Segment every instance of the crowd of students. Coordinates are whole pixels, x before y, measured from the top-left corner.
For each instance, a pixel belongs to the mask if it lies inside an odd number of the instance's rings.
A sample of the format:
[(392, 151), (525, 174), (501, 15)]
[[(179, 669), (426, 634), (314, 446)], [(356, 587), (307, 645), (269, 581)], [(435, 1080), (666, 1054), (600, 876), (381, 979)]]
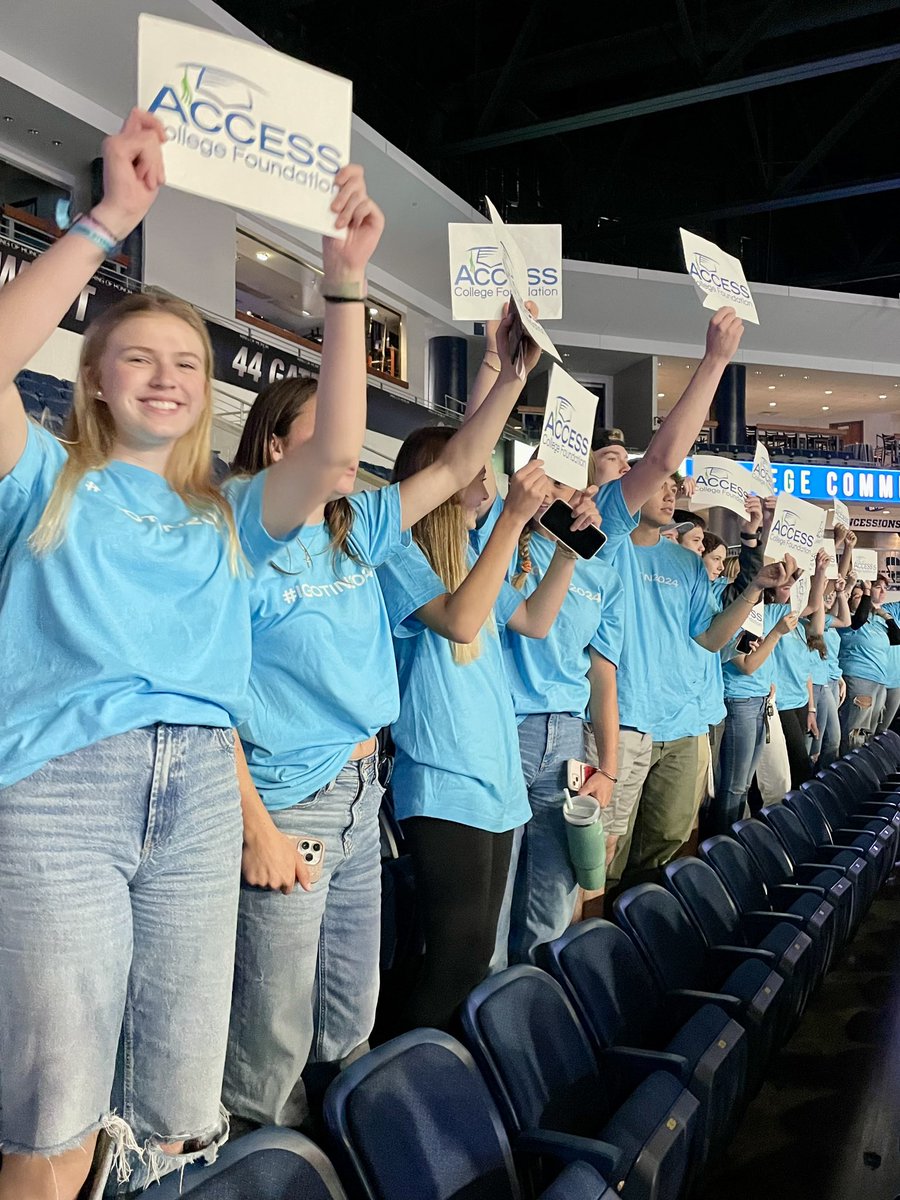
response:
[[(96, 1157), (94, 1193), (130, 1193), (190, 1160), (212, 1160), (225, 1137), (263, 1123), (298, 1126), (308, 1118), (310, 1068), (328, 1074), (366, 1047), (378, 1002), (380, 911), (378, 731), (389, 728), (395, 750), (392, 798), (413, 862), (427, 948), (398, 1026), (451, 1026), (462, 998), (489, 970), (527, 960), (571, 923), (580, 897), (561, 814), (570, 760), (597, 766), (581, 789), (602, 805), (610, 886), (647, 878), (682, 849), (698, 818), (721, 830), (744, 813), (754, 776), (763, 799), (774, 800), (853, 739), (892, 721), (900, 700), (900, 640), (883, 584), (852, 581), (852, 534), (844, 532), (840, 579), (830, 581), (821, 555), (802, 612), (791, 612), (798, 564), (762, 557), (773, 506), (751, 497), (733, 570), (723, 540), (675, 507), (688, 486), (677, 473), (705, 421), (718, 382), (741, 341), (742, 324), (730, 308), (712, 316), (702, 360), (685, 392), (637, 462), (614, 429), (597, 436), (582, 493), (548, 479), (538, 458), (514, 474), (502, 500), (489, 462), (524, 385), (507, 352), (508, 319), (491, 326), (463, 426), (417, 430), (401, 446), (391, 484), (373, 493), (353, 491), (366, 420), (365, 272), (384, 225), (358, 167), (341, 170), (333, 208), (342, 237), (323, 239), (325, 329), (319, 378), (282, 381), (257, 397), (228, 478), (220, 489), (211, 477), (212, 354), (204, 323), (186, 303), (150, 290), (107, 312), (86, 334), (69, 425), (61, 442), (27, 419), (13, 382), (109, 252), (145, 217), (163, 181), (159, 123), (137, 110), (106, 144), (104, 200), (0, 294), (0, 641), (3, 655), (0, 790), (0, 1200), (75, 1200)], [(545, 531), (539, 517), (559, 497), (571, 504), (573, 530), (601, 523), (608, 540), (596, 558), (581, 559)], [(751, 609), (765, 597), (763, 638), (741, 633)]]

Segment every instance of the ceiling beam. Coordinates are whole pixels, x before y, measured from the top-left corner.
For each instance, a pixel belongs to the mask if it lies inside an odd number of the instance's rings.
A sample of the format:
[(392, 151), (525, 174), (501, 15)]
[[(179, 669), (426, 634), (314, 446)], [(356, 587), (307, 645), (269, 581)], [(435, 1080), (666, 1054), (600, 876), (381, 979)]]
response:
[[(868, 195), (873, 195), (900, 189), (900, 175), (840, 185), (786, 196), (773, 197), (760, 201), (733, 205), (677, 217), (673, 213), (663, 219), (654, 218), (645, 224), (672, 224), (678, 221), (709, 221), (770, 212)], [(640, 221), (628, 223), (640, 226)]]
[(750, 51), (761, 41), (765, 39), (766, 34), (773, 19), (780, 9), (787, 4), (788, 0), (772, 0), (759, 15), (745, 26), (741, 35), (722, 58), (711, 68), (707, 76), (707, 82), (715, 82), (727, 77), (731, 70), (739, 65)]
[(490, 95), (479, 118), (476, 129), (479, 133), (490, 126), (491, 120), (507, 91), (513, 74), (531, 41), (542, 14), (543, 0), (532, 0), (524, 20), (520, 23), (515, 42), (495, 82)]
[(755, 74), (632, 102), (590, 112), (464, 139), (439, 147), (435, 152), (436, 157), (454, 157), (614, 123), (652, 114), (812, 79), (900, 59), (900, 44), (894, 44)]

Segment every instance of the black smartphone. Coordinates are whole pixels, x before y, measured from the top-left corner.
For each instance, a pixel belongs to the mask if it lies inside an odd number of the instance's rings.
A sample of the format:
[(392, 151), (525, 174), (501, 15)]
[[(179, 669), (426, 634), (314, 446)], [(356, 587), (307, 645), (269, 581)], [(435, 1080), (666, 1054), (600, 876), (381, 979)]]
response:
[(545, 512), (539, 520), (539, 524), (566, 546), (584, 559), (591, 559), (602, 547), (608, 539), (601, 529), (591, 526), (583, 530), (575, 531), (571, 529), (573, 519), (573, 510), (567, 503), (557, 499)]
[(755, 635), (745, 629), (742, 633), (735, 647), (735, 653), (742, 654), (749, 654), (759, 643), (760, 639)]

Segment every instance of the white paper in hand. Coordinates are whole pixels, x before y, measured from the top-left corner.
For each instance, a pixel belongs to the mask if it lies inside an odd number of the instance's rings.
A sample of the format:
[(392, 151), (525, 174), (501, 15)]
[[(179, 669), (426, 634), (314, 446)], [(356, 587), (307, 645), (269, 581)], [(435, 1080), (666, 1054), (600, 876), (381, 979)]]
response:
[(832, 500), (835, 525), (841, 525), (849, 530), (851, 526), (851, 520), (849, 510), (845, 503), (836, 498)]
[(833, 536), (826, 536), (823, 540), (823, 547), (828, 557), (828, 563), (826, 569), (826, 579), (833, 580), (839, 578), (838, 560), (837, 560), (835, 543)]
[(853, 569), (858, 579), (866, 581), (874, 581), (877, 577), (879, 572), (878, 555), (878, 550), (853, 548)]
[(720, 507), (730, 510), (743, 519), (747, 516), (745, 502), (754, 485), (751, 473), (736, 461), (713, 455), (695, 455), (692, 461), (692, 476), (696, 489), (691, 499), (691, 508)]
[(750, 633), (755, 637), (762, 639), (764, 636), (764, 604), (762, 601), (751, 609), (741, 627)]
[(756, 308), (739, 260), (723, 251), (713, 243), (682, 228), (680, 230), (685, 266), (694, 283), (704, 296), (703, 306), (714, 311), (727, 306), (732, 306), (741, 319), (758, 325), (759, 321)]
[(548, 395), (538, 456), (543, 461), (545, 473), (552, 479), (578, 489), (583, 489), (587, 483), (587, 462), (590, 455), (594, 419), (598, 398), (570, 377), (561, 367), (554, 365), (549, 374)]
[(522, 253), (509, 232), (509, 227), (505, 226), (490, 199), (486, 197), (495, 239), (500, 248), (504, 267), (509, 282), (510, 298), (510, 310), (518, 313), (527, 334), (538, 346), (542, 352), (551, 356), (556, 362), (561, 364), (562, 358), (552, 341), (538, 321), (528, 311), (524, 297), (527, 293), (527, 268)]
[(169, 186), (330, 236), (345, 237), (344, 231), (336, 232), (330, 207), (336, 190), (335, 175), (349, 161), (352, 100), (351, 81), (298, 61), (269, 48), (217, 32), (142, 13), (139, 18), (138, 104), (160, 118), (168, 139), (164, 149), (166, 182)]
[[(493, 225), (449, 223), (448, 231), (452, 312), (454, 320), (475, 321), (501, 320), (510, 292), (501, 250), (495, 239)], [(524, 298), (537, 303), (541, 320), (561, 318), (563, 314), (561, 225), (515, 225), (507, 227), (527, 262)]]
[(768, 561), (782, 560), (789, 553), (807, 573), (811, 570), (816, 551), (823, 535), (825, 512), (814, 505), (787, 493), (780, 493), (777, 499), (773, 520), (765, 550), (765, 556)]
[[(809, 572), (804, 572), (793, 586), (791, 593), (791, 611), (799, 616), (807, 606), (811, 583)], [(805, 636), (804, 631), (799, 624), (797, 628), (790, 636)]]
[(756, 494), (761, 497), (771, 497), (775, 495), (774, 478), (769, 454), (764, 442), (757, 440), (752, 473), (755, 482), (753, 488)]

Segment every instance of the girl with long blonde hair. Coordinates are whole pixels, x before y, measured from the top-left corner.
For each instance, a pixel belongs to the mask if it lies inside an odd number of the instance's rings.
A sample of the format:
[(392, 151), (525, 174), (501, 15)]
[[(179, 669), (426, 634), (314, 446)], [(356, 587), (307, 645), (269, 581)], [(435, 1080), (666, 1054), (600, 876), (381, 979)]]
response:
[[(507, 496), (490, 537), (477, 558), (468, 542), (478, 507), (486, 498), (483, 469), (468, 488), (451, 497), (412, 527), (414, 546), (389, 560), (378, 572), (392, 626), (400, 685), (400, 712), (391, 729), (396, 750), (392, 784), (395, 810), (411, 852), (425, 937), (425, 957), (401, 1018), (404, 1027), (431, 1026), (447, 1029), (466, 994), (488, 974), (516, 829), (531, 817), (519, 757), (515, 715), (498, 635), (507, 628), (525, 637), (544, 638), (553, 623), (570, 585), (576, 555), (559, 545), (540, 587), (527, 598), (504, 580), (523, 528), (541, 505), (549, 483), (539, 461), (532, 461), (512, 477)], [(435, 461), (453, 430), (429, 427), (410, 434), (399, 451), (393, 477), (401, 481)], [(593, 499), (586, 497), (582, 507), (593, 515)]]
[[(242, 1124), (301, 1125), (309, 1110), (307, 1087), (315, 1091), (370, 1038), (378, 998), (381, 870), (378, 812), (381, 800), (375, 734), (396, 720), (400, 703), (389, 616), (375, 570), (410, 544), (410, 530), (472, 481), (492, 450), (523, 387), (507, 352), (508, 321), (500, 332), (501, 370), (477, 418), (446, 439), (432, 462), (388, 487), (354, 494), (355, 463), (289, 544), (257, 572), (252, 583), (253, 663), (249, 716), (238, 726), (246, 765), (239, 761), (244, 822), (243, 885), (240, 898), (235, 976), (224, 1093), (225, 1103)], [(262, 393), (252, 408), (234, 464), (237, 475), (225, 488), (237, 509), (259, 470), (308, 441), (318, 423), (321, 397), (307, 381), (292, 381)]]
[[(241, 824), (232, 727), (246, 713), (251, 651), (249, 572), (266, 564), (358, 455), (366, 415), (363, 316), (355, 304), (327, 314), (320, 393), (323, 416), (312, 443), (260, 477), (234, 514), (211, 480), (212, 352), (202, 320), (186, 303), (161, 295), (134, 295), (107, 313), (85, 336), (71, 417), (62, 444), (26, 418), (14, 380), (112, 250), (146, 215), (163, 181), (160, 122), (137, 109), (104, 145), (105, 190), (102, 202), (0, 293), (0, 654), (4, 666), (0, 690), (0, 1104), (1, 1200), (74, 1200), (86, 1179), (100, 1129), (108, 1135), (94, 1192), (114, 1158), (130, 1189), (198, 1157), (212, 1161), (228, 1129), (220, 1104), (239, 879)], [(324, 239), (325, 280), (338, 287), (364, 264), (381, 231), (381, 215), (366, 197), (359, 167), (339, 172), (334, 210), (345, 239)], [(113, 1081), (119, 1038), (125, 1070)]]

